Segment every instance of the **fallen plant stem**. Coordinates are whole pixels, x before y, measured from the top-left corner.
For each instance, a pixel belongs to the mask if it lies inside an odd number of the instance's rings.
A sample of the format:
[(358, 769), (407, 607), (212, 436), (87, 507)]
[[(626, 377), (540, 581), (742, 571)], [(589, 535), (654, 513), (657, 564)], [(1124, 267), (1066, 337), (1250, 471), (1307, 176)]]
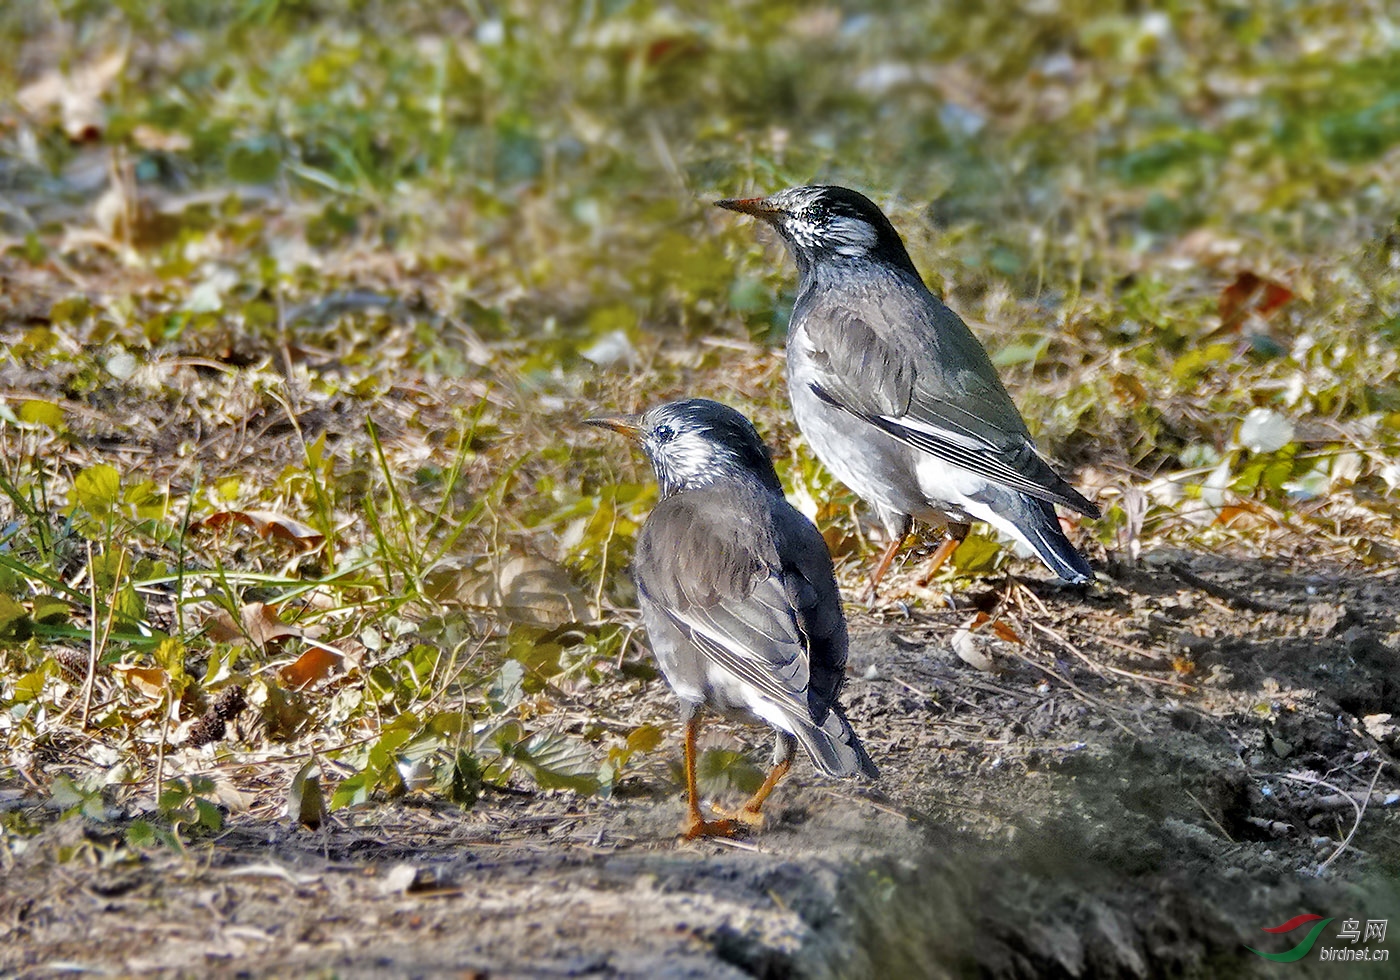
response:
[(1370, 801), (1371, 794), (1386, 764), (1382, 760), (1378, 765), (1365, 795), (1359, 804), (1354, 803), (1356, 818), (1351, 829), (1337, 848), (1318, 867), (1315, 873), (1319, 877), (1326, 869), (1350, 844), (1358, 830)]

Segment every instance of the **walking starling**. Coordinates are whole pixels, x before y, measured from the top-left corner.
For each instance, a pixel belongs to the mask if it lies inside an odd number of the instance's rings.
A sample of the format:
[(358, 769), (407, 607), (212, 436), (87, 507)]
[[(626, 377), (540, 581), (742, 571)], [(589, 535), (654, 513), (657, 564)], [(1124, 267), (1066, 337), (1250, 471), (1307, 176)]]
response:
[[(588, 419), (588, 423), (612, 429), (638, 442), (651, 460), (662, 495), (638, 536), (632, 570), (651, 647), (670, 686), (680, 698), (689, 809), (685, 837), (732, 835), (743, 825), (762, 826), (762, 805), (789, 767), (798, 743), (827, 776), (879, 775), (846, 718), (838, 699), (844, 680), (848, 638), (829, 551), (815, 526), (787, 502), (766, 447), (749, 421), (739, 412), (704, 398), (662, 404), (639, 416)], [(760, 788), (741, 808), (707, 821), (700, 808), (696, 784), (696, 742), (701, 708), (740, 720), (768, 723), (777, 733), (772, 768)]]
[(761, 198), (717, 201), (717, 206), (758, 217), (775, 228), (796, 261), (801, 281), (788, 332), (787, 384), (797, 424), (823, 463), (876, 510), (891, 539), (872, 576), (871, 595), (918, 517), (945, 529), (931, 571), (938, 567), (967, 533), (971, 520), (982, 520), (1028, 545), (1053, 572), (1073, 584), (1093, 581), (1092, 569), (1062, 532), (1053, 504), (1060, 504), (1097, 519), (1100, 510), (1055, 473), (1037, 452), (1024, 422), (981, 345), (959, 317), (929, 292), (889, 219), (866, 196), (839, 186), (802, 186)]

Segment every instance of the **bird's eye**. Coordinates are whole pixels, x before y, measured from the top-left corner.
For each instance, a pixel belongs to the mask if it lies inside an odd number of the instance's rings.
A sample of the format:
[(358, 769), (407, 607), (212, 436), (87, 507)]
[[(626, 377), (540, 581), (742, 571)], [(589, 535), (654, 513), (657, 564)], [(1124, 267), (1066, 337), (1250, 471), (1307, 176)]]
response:
[(656, 442), (663, 445), (671, 441), (674, 437), (675, 433), (670, 425), (663, 424), (653, 429), (653, 435)]

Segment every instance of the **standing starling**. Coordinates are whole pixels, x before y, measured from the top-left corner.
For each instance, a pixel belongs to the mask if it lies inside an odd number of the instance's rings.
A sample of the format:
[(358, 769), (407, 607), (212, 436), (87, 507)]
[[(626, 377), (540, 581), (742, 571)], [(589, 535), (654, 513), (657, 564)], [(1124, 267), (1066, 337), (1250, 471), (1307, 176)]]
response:
[(796, 423), (824, 464), (876, 510), (891, 539), (872, 577), (871, 594), (909, 533), (914, 516), (944, 528), (946, 537), (933, 558), (935, 570), (966, 534), (971, 520), (982, 520), (1026, 544), (1060, 577), (1075, 584), (1091, 582), (1094, 572), (1062, 532), (1053, 504), (1060, 504), (1097, 519), (1100, 510), (1055, 473), (1036, 451), (1024, 422), (981, 345), (958, 316), (931, 294), (914, 266), (896, 229), (873, 202), (853, 190), (835, 186), (802, 186), (761, 198), (718, 201), (717, 206), (758, 217), (776, 228), (796, 261), (801, 282), (788, 333), (787, 379)]
[[(787, 502), (766, 447), (747, 418), (732, 409), (704, 398), (665, 403), (639, 416), (589, 419), (639, 442), (652, 463), (662, 496), (639, 534), (632, 569), (652, 649), (670, 686), (680, 698), (685, 731), (685, 768), (689, 805), (685, 837), (728, 836), (742, 824), (762, 826), (762, 804), (788, 769), (799, 742), (820, 770), (830, 776), (879, 775), (839, 705), (848, 648), (847, 632), (828, 548), (814, 525)], [(767, 722), (776, 732), (773, 767), (756, 793), (739, 809), (712, 821), (702, 816), (696, 786), (696, 743), (701, 707), (745, 722)]]

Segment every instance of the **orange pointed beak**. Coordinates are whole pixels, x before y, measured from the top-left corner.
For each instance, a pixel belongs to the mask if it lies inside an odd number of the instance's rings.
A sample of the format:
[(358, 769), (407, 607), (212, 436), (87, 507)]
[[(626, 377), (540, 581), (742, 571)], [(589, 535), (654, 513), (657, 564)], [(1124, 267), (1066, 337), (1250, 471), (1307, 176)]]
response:
[(626, 437), (631, 441), (640, 443), (643, 438), (643, 429), (641, 425), (641, 416), (632, 416), (602, 417), (589, 418), (584, 420), (586, 424), (609, 429)]
[(715, 206), (765, 219), (769, 219), (773, 216), (781, 213), (779, 209), (772, 206), (768, 198), (755, 197), (744, 199), (727, 199), (714, 202)]

